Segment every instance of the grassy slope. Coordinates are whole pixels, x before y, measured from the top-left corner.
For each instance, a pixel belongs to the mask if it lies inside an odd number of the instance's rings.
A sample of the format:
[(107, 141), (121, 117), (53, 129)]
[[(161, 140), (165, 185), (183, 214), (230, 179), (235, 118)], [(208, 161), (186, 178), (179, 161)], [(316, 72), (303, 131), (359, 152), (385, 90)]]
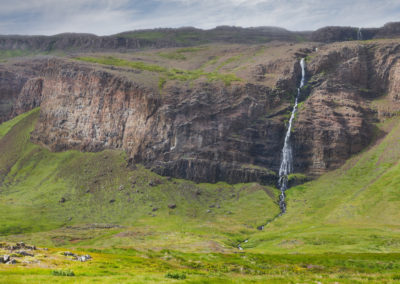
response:
[[(261, 232), (254, 227), (278, 213), (275, 190), (255, 184), (228, 185), (223, 183), (211, 185), (160, 177), (139, 166), (134, 170), (127, 169), (124, 154), (118, 151), (106, 151), (98, 153), (81, 153), (74, 151), (53, 153), (29, 142), (29, 136), (39, 112), (33, 111), (1, 125), (0, 155), (0, 225), (1, 239), (9, 241), (24, 241), (51, 247), (62, 247), (91, 253), (95, 260), (84, 264), (52, 258), (51, 262), (41, 259), (48, 267), (30, 265), (26, 268), (0, 266), (0, 279), (10, 283), (19, 283), (23, 281), (78, 282), (82, 283), (91, 281), (146, 283), (176, 281), (192, 283), (220, 283), (311, 282), (315, 281), (349, 283), (376, 281), (378, 283), (400, 280), (400, 263), (398, 255), (400, 245), (398, 200), (400, 169), (398, 162), (400, 153), (400, 120), (395, 118), (380, 126), (388, 134), (369, 149), (351, 159), (339, 170), (327, 174), (316, 180), (288, 190), (288, 213), (270, 224)], [(51, 271), (58, 268), (74, 270), (76, 277), (51, 276)], [(165, 276), (168, 271), (187, 275), (187, 280), (173, 280)], [(250, 242), (242, 244), (246, 253), (233, 253), (238, 242), (248, 237)], [(124, 227), (105, 228), (92, 223), (120, 224)], [(177, 203), (176, 210), (168, 209), (169, 203)], [(49, 249), (50, 254), (59, 254), (60, 249)], [(58, 203), (62, 196), (67, 200), (63, 203)], [(157, 211), (151, 212), (152, 207), (159, 207)], [(158, 185), (149, 186), (150, 181)]]
[[(0, 235), (7, 235), (19, 233), (42, 232), (31, 237), (41, 244), (52, 245), (68, 245), (73, 237), (68, 237), (73, 233), (60, 230), (53, 232), (48, 231), (67, 225), (94, 223), (120, 224), (126, 227), (115, 231), (129, 231), (126, 236), (87, 241), (88, 236), (81, 236), (85, 244), (118, 245), (131, 245), (135, 235), (147, 236), (138, 246), (153, 248), (171, 246), (201, 250), (215, 247), (222, 250), (231, 248), (246, 235), (256, 232), (256, 227), (278, 213), (275, 190), (255, 184), (240, 184), (233, 186), (224, 183), (212, 184), (197, 184), (181, 180), (169, 180), (138, 166), (136, 170), (130, 170), (127, 166), (124, 153), (110, 150), (98, 153), (83, 153), (72, 151), (53, 153), (29, 141), (29, 134), (33, 129), (39, 110), (35, 110), (0, 126), (0, 133), (8, 132), (0, 141), (1, 154), (0, 159)], [(169, 209), (168, 204), (177, 204), (177, 209)], [(71, 243), (79, 243), (79, 238)], [(152, 208), (159, 208), (154, 213)], [(59, 202), (63, 198), (67, 201)]]
[(400, 246), (400, 210), (400, 167), (399, 163), (400, 155), (400, 121), (397, 117), (380, 126), (388, 134), (371, 147), (348, 161), (342, 168), (329, 173), (314, 181), (292, 188), (287, 192), (288, 212), (265, 229), (269, 232), (268, 237), (260, 233), (248, 243), (248, 247), (255, 247), (259, 250), (278, 252), (321, 252), (328, 251), (357, 252), (400, 252)]

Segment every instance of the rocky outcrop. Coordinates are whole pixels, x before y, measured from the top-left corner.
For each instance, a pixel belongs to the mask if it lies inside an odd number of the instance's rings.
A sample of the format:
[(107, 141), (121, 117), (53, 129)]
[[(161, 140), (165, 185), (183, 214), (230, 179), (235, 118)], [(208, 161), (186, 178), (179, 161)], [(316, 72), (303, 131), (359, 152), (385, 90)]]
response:
[(344, 41), (355, 40), (357, 39), (357, 35), (358, 29), (353, 27), (341, 27), (331, 26), (329, 27), (325, 27), (317, 30), (312, 33), (310, 37), (311, 41), (329, 43), (339, 41)]
[(299, 110), (298, 117), (295, 123), (294, 143), (295, 151), (295, 168), (313, 175), (317, 175), (338, 167), (349, 157), (365, 148), (372, 140), (374, 136), (374, 128), (373, 123), (380, 117), (376, 115), (377, 109), (371, 106), (370, 101), (383, 96), (389, 92), (388, 100), (386, 104), (395, 107), (391, 110), (400, 111), (400, 105), (396, 104), (398, 85), (398, 71), (396, 67), (400, 56), (400, 45), (387, 44), (379, 46), (351, 44), (349, 45), (335, 45), (327, 47), (310, 60), (307, 67), (312, 76), (309, 82), (311, 93)]
[(287, 103), (287, 97), (281, 97), (283, 91), (272, 90), (267, 87), (241, 83), (227, 87), (220, 83), (198, 83), (192, 88), (172, 84), (164, 90), (162, 96), (156, 91), (140, 86), (125, 78), (74, 63), (56, 59), (49, 59), (43, 66), (40, 73), (43, 79), (27, 82), (28, 89), (42, 91), (39, 97), (42, 101), (39, 120), (31, 139), (56, 151), (75, 149), (86, 151), (97, 151), (108, 148), (124, 149), (130, 158), (131, 163), (142, 163), (161, 174), (190, 179), (201, 182), (225, 180), (230, 182), (255, 181), (266, 183), (274, 183), (277, 177), (270, 169), (276, 169), (279, 165), (280, 148), (284, 133), (284, 126), (275, 111)]
[[(98, 36), (91, 34), (67, 33), (50, 36), (31, 36), (9, 35), (0, 35), (0, 50), (21, 50), (48, 53), (54, 51), (63, 51), (68, 53), (83, 52), (114, 51), (121, 51), (134, 50), (146, 48), (161, 48), (189, 46), (212, 43), (227, 43), (252, 44), (267, 43), (272, 41), (295, 42), (311, 41), (328, 43), (342, 41), (357, 40), (358, 27), (326, 27), (310, 32), (296, 32), (290, 31), (277, 27), (264, 27), (246, 28), (226, 26), (222, 26), (209, 30), (205, 30), (189, 27), (174, 29), (160, 29), (131, 31), (109, 36)], [(400, 37), (400, 22), (389, 23), (380, 28), (361, 28), (363, 40), (382, 38), (387, 38)]]
[(41, 102), (42, 84), (43, 80), (38, 75), (37, 71), (38, 67), (37, 64), (41, 65), (41, 63), (35, 62), (23, 63), (15, 63), (10, 69), (10, 66), (0, 64), (0, 123), (5, 121), (34, 108), (39, 106)]
[(0, 123), (9, 119), (12, 117), (13, 107), (16, 103), (16, 99), (21, 91), (27, 79), (22, 77), (15, 73), (0, 69)]
[(252, 44), (269, 42), (273, 40), (296, 42), (299, 37), (304, 38), (308, 36), (309, 32), (292, 32), (282, 28), (274, 27), (242, 28), (240, 27), (221, 26), (208, 30), (204, 30), (188, 27), (173, 29), (164, 29), (142, 30), (127, 32), (109, 36), (98, 36), (91, 34), (68, 33), (51, 36), (20, 36), (18, 35), (0, 36), (0, 49), (7, 50), (24, 50), (48, 52), (58, 50), (67, 51), (117, 51), (132, 50), (146, 48), (159, 48), (187, 46), (216, 42), (233, 43), (245, 43)]
[[(329, 26), (330, 27), (325, 27), (312, 32), (309, 38), (311, 41), (329, 43), (343, 41), (350, 41), (360, 39), (358, 35), (359, 31), (357, 27), (351, 27)], [(400, 22), (394, 22), (392, 23), (386, 23), (383, 27), (379, 28), (361, 28), (361, 39), (364, 40), (400, 37)]]

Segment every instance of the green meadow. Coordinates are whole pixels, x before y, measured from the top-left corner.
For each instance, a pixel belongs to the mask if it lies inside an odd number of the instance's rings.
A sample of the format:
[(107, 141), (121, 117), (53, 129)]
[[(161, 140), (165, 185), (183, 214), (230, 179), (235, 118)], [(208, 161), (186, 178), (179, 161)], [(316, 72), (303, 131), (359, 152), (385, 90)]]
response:
[[(69, 151), (54, 153), (29, 141), (40, 111), (35, 109), (0, 125), (0, 242), (11, 243), (22, 241), (48, 250), (39, 249), (34, 257), (23, 257), (25, 261), (12, 265), (0, 264), (0, 283), (93, 283), (336, 283), (393, 283), (400, 280), (400, 167), (400, 120), (396, 117), (378, 125), (382, 133), (366, 150), (350, 159), (339, 169), (328, 173), (317, 179), (292, 188), (287, 193), (287, 213), (278, 218), (274, 218), (279, 212), (278, 199), (279, 191), (275, 188), (254, 183), (232, 185), (225, 183), (205, 184), (159, 176), (140, 165), (129, 166), (124, 151), (108, 150), (96, 153)], [(81, 254), (90, 254), (94, 259), (81, 263), (67, 258), (61, 254), (66, 250)], [(261, 231), (256, 228), (269, 220), (274, 220)]]

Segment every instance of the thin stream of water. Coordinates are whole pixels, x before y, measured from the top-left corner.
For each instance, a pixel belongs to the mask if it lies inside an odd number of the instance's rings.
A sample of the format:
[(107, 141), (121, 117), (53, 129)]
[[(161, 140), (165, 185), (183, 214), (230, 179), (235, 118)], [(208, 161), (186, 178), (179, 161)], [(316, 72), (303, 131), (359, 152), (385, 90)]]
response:
[[(302, 71), (302, 75), (300, 83), (298, 88), (294, 106), (291, 115), (289, 122), (287, 131), (285, 136), (284, 145), (282, 151), (282, 159), (279, 172), (279, 187), (281, 192), (279, 202), (280, 210), (281, 210), (280, 214), (276, 216), (264, 225), (258, 227), (259, 230), (263, 230), (265, 226), (286, 212), (285, 193), (288, 187), (288, 176), (293, 170), (293, 163), (292, 148), (290, 142), (291, 133), (293, 120), (297, 111), (298, 104), (298, 100), (301, 93), (301, 89), (304, 85), (305, 81), (305, 58), (301, 58), (300, 64)], [(238, 244), (237, 247), (239, 250), (243, 250), (242, 244), (248, 242), (248, 238), (246, 240)]]
[(288, 175), (293, 172), (293, 164), (292, 147), (290, 141), (291, 134), (292, 130), (292, 126), (295, 115), (297, 111), (298, 104), (298, 100), (301, 93), (301, 89), (304, 85), (305, 79), (305, 60), (303, 57), (300, 62), (302, 73), (300, 84), (297, 90), (297, 94), (295, 99), (295, 103), (289, 120), (288, 127), (285, 137), (284, 144), (282, 151), (282, 158), (279, 173), (279, 180), (278, 182), (281, 193), (280, 192), (279, 204), (281, 212), (280, 215), (284, 214), (286, 212), (285, 193), (288, 187)]

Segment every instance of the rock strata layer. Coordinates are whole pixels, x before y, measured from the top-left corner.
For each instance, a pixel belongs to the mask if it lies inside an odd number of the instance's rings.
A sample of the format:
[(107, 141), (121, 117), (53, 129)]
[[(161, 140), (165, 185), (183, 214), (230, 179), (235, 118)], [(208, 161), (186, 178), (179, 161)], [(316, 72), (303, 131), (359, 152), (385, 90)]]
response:
[[(192, 84), (167, 84), (162, 92), (142, 85), (121, 75), (73, 61), (53, 58), (41, 58), (5, 69), (0, 68), (0, 88), (1, 92), (0, 119), (5, 120), (40, 105), (40, 116), (32, 137), (32, 141), (45, 145), (53, 151), (72, 149), (84, 151), (99, 151), (105, 149), (121, 149), (127, 152), (130, 163), (141, 163), (160, 174), (204, 182), (226, 181), (231, 183), (256, 181), (266, 184), (275, 184), (277, 180), (276, 172), (279, 168), (281, 151), (285, 132), (285, 122), (299, 78), (298, 58), (293, 58), (291, 68), (276, 81), (276, 88), (270, 88), (263, 85), (241, 82), (226, 86), (220, 82), (197, 81)], [(399, 110), (400, 73), (399, 68), (400, 45), (396, 43), (365, 44), (353, 43), (322, 45), (317, 53), (310, 50), (299, 50), (299, 55), (307, 57), (308, 82), (302, 93), (302, 100), (294, 125), (293, 143), (294, 151), (294, 171), (316, 176), (340, 166), (347, 158), (367, 147), (374, 137), (374, 122), (396, 114)], [(273, 62), (260, 62), (260, 67), (257, 74), (273, 67)], [(374, 104), (374, 99), (380, 99), (381, 104)]]

